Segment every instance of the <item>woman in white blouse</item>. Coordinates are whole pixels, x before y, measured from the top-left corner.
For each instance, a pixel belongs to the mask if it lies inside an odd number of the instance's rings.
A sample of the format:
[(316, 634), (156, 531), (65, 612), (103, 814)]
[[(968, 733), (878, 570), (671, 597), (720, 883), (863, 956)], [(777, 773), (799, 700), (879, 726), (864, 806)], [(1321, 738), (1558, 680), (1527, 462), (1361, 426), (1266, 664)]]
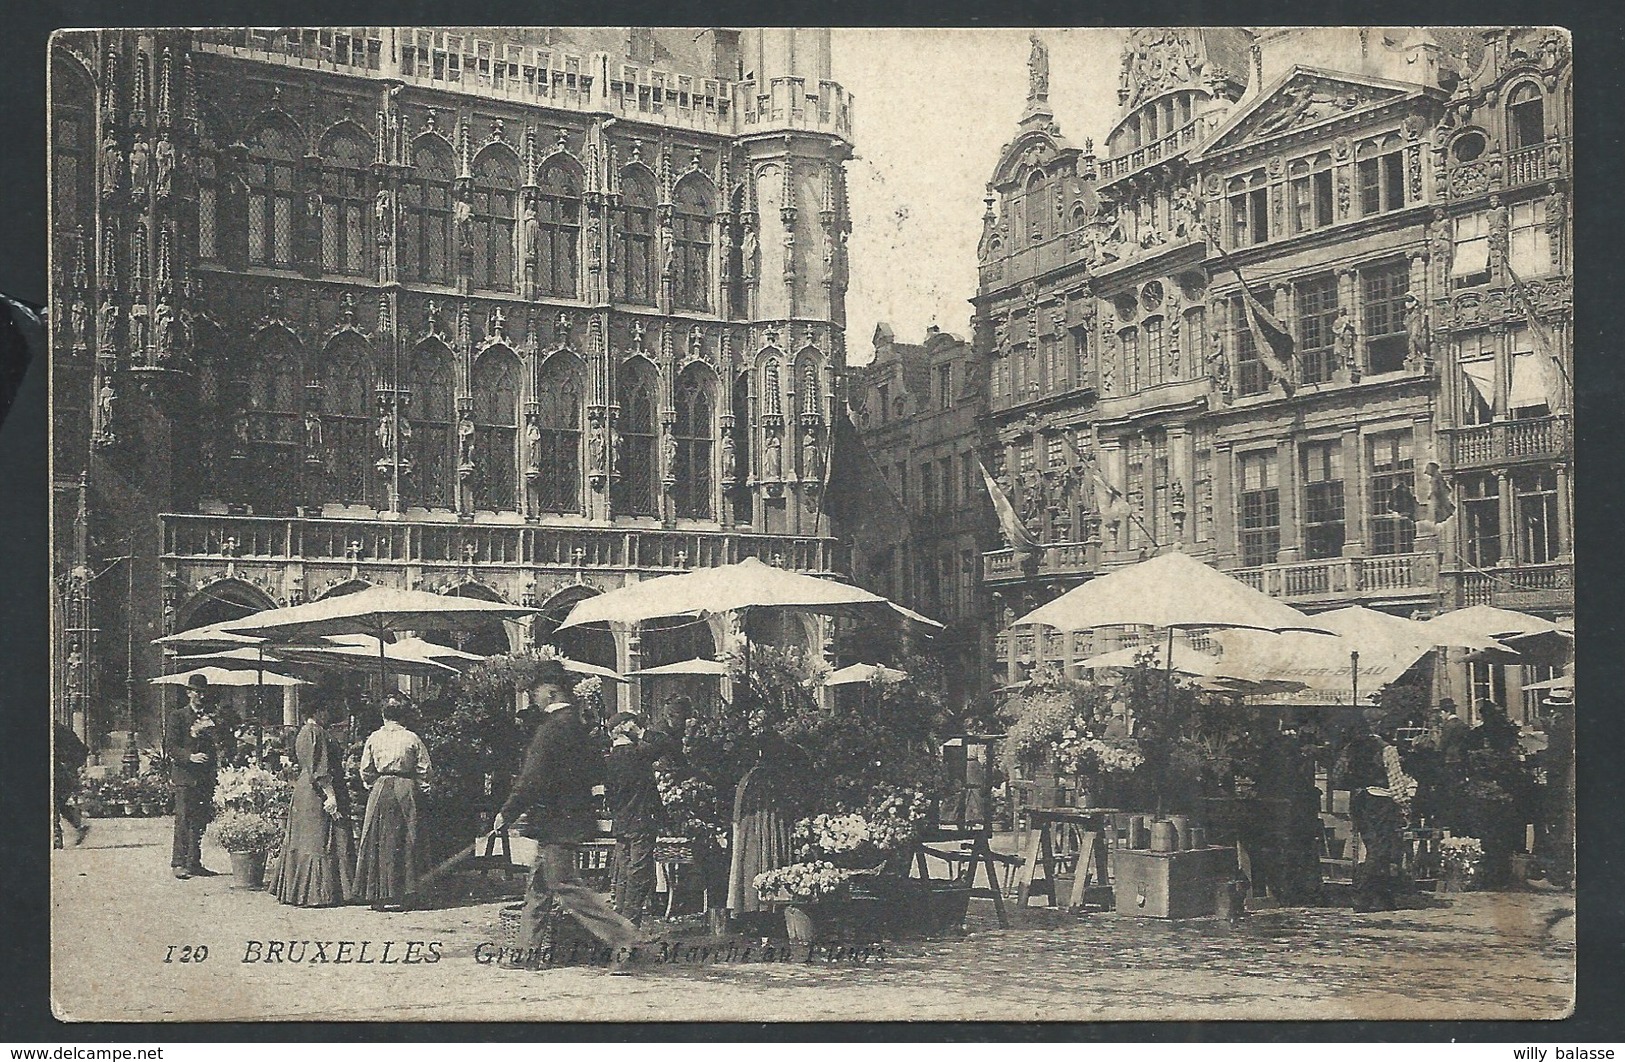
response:
[(415, 888), (418, 872), (417, 818), (419, 793), (427, 793), (431, 763), (428, 751), (419, 736), (399, 723), (411, 701), (403, 693), (391, 692), (384, 701), (382, 726), (365, 740), (360, 766), (361, 778), (369, 793), (360, 841), (355, 879), (355, 896), (370, 903), (374, 910), (401, 910)]

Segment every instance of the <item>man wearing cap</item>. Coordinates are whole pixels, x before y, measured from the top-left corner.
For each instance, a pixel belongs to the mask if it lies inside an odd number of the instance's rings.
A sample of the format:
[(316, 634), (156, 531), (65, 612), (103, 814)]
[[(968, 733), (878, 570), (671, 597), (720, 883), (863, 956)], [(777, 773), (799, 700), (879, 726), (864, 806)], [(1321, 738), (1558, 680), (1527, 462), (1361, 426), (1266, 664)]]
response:
[(174, 794), (174, 822), (171, 867), (176, 879), (215, 876), (201, 864), (201, 837), (211, 816), (219, 749), (217, 743), (218, 726), (206, 702), (208, 682), (204, 675), (192, 675), (186, 688), (186, 703), (173, 713), (168, 721), (166, 751), (171, 763), (171, 778)]
[(596, 818), (592, 789), (602, 771), (603, 760), (596, 752), (580, 710), (571, 696), (568, 676), (560, 662), (544, 660), (520, 707), (520, 721), (535, 726), (522, 766), (508, 797), (491, 824), (494, 833), (528, 812), (524, 834), (538, 843), (535, 861), (527, 886), (522, 925), (526, 946), (539, 955), (546, 946), (547, 915), (554, 902), (621, 958), (629, 957), (631, 948), (646, 939), (636, 925), (610, 908), (577, 874), (578, 845), (595, 835)]
[(663, 810), (655, 776), (655, 763), (681, 750), (681, 733), (687, 718), (687, 701), (681, 699), (671, 706), (669, 723), (645, 729), (642, 715), (620, 711), (609, 719), (611, 746), (606, 758), (606, 792), (616, 838), (614, 903), (617, 910), (637, 925), (641, 925), (644, 909), (653, 897), (655, 882), (654, 851)]

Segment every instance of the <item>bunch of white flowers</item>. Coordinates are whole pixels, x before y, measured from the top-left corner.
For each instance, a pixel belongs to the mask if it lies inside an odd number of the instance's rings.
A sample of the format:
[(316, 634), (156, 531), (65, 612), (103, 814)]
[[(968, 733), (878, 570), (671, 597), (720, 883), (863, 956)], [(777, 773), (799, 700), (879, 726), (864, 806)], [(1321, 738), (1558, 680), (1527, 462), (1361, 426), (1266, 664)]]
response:
[(828, 857), (857, 851), (872, 843), (869, 822), (860, 814), (851, 813), (840, 815), (821, 814), (797, 823), (793, 835), (798, 856), (806, 858), (816, 855)]
[(852, 873), (826, 861), (792, 863), (758, 875), (753, 880), (753, 886), (765, 897), (786, 899), (797, 902), (809, 902), (818, 900), (840, 892), (850, 879)]
[(291, 800), (291, 783), (258, 765), (239, 768), (224, 768), (218, 771), (213, 800), (215, 808), (220, 811), (239, 811), (269, 816), (275, 819)]

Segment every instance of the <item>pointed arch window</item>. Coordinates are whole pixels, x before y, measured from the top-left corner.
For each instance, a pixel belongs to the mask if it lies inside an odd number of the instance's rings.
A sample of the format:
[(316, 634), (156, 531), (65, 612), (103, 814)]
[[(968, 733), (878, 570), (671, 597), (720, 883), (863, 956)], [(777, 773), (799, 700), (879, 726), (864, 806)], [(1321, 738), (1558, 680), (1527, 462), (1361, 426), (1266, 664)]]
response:
[(251, 138), (245, 168), (248, 187), (247, 233), (248, 257), (251, 264), (287, 268), (295, 264), (294, 243), (296, 137), (280, 125), (268, 124), (261, 126)]
[(699, 179), (691, 178), (680, 183), (674, 198), (673, 223), (675, 302), (679, 309), (706, 312), (710, 310), (713, 209), (712, 198)]
[(583, 372), (580, 363), (572, 355), (556, 354), (543, 366), (539, 397), (538, 505), (545, 512), (576, 513), (581, 511), (582, 384)]
[(423, 141), (415, 152), (415, 173), (400, 185), (400, 220), (399, 268), (404, 279), (449, 285), (453, 279), (450, 233), (452, 216), (451, 189), (454, 176), (454, 166), (450, 148), (432, 136)]
[(370, 204), (368, 169), (372, 161), (373, 152), (370, 144), (360, 137), (349, 133), (335, 133), (327, 138), (321, 152), (323, 168), (321, 178), (322, 202), (321, 249), (323, 272), (350, 275), (365, 275), (371, 270), (367, 221)]
[(413, 358), (411, 374), (414, 478), (416, 502), (426, 508), (448, 509), (454, 505), (454, 467), (456, 447), (456, 420), (453, 362), (450, 351), (437, 343), (419, 350)]
[(618, 511), (630, 515), (653, 515), (657, 513), (656, 490), (656, 455), (658, 436), (655, 370), (643, 359), (635, 359), (624, 366), (619, 387), (621, 454)]
[(474, 369), (472, 384), (473, 397), (474, 455), (473, 491), (475, 508), (494, 511), (513, 511), (516, 507), (516, 468), (517, 430), (519, 419), (520, 370), (517, 358), (503, 348), (493, 348), (480, 355)]
[(680, 377), (676, 405), (675, 435), (677, 455), (675, 503), (679, 518), (714, 519), (712, 481), (715, 395), (712, 376), (709, 371), (692, 365)]
[(472, 203), (472, 286), (477, 289), (507, 291), (514, 289), (514, 248), (517, 188), (520, 182), (519, 163), (511, 151), (494, 146), (480, 153), (473, 166)]
[(578, 183), (572, 170), (562, 162), (555, 161), (543, 167), (539, 176), (540, 189), (537, 213), (539, 236), (537, 249), (536, 280), (538, 291), (544, 294), (572, 298), (577, 297), (581, 195)]
[(373, 456), (377, 448), (373, 439), (371, 414), (373, 383), (371, 369), (365, 354), (350, 344), (329, 352), (323, 373), (322, 402), (323, 440), (326, 446), (327, 497), (344, 504), (362, 504), (368, 501)]
[(614, 278), (613, 293), (618, 301), (643, 305), (653, 305), (655, 301), (655, 264), (653, 250), (655, 193), (652, 183), (644, 173), (634, 170), (624, 174), (622, 205), (619, 210), (616, 237), (618, 244), (618, 270)]
[(274, 329), (260, 340), (247, 372), (243, 411), (234, 428), (234, 449), (243, 452), (247, 460), (239, 493), (259, 514), (290, 511), (298, 496), (298, 479), (302, 463), (303, 391), (303, 372), (293, 337)]

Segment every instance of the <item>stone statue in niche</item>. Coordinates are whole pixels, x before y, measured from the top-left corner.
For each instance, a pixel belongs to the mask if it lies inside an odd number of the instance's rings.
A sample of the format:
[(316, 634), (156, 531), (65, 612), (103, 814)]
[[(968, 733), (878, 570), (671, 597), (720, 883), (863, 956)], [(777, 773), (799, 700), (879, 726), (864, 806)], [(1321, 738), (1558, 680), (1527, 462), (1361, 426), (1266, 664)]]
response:
[(1226, 402), (1231, 396), (1230, 373), (1222, 332), (1214, 329), (1210, 334), (1210, 351), (1206, 359), (1206, 364), (1208, 375), (1214, 389)]
[(157, 358), (160, 363), (167, 362), (174, 352), (177, 323), (167, 295), (162, 295), (159, 299), (154, 311), (153, 320), (153, 335)]
[(808, 427), (804, 433), (802, 443), (802, 468), (804, 480), (812, 481), (820, 481), (822, 477), (821, 456), (816, 428)]
[(323, 440), (322, 422), (320, 416), (313, 410), (307, 410), (304, 416), (303, 425), (305, 458), (307, 462), (320, 462), (322, 454)]
[(1405, 364), (1406, 368), (1415, 371), (1429, 366), (1431, 362), (1428, 349), (1427, 320), (1420, 302), (1415, 295), (1407, 293), (1404, 303), (1404, 322), (1407, 339), (1407, 356)]
[(770, 480), (778, 480), (782, 478), (782, 443), (776, 431), (769, 431), (765, 443), (764, 477)]
[(472, 217), (471, 205), (465, 198), (457, 198), (454, 203), (453, 216), (454, 227), (459, 247), (466, 250), (472, 248), (472, 233), (471, 229)]
[(1171, 201), (1172, 225), (1176, 239), (1196, 236), (1197, 224), (1197, 207), (1195, 197), (1190, 188), (1182, 186), (1173, 191)]
[(458, 430), (458, 442), (459, 464), (460, 469), (472, 470), (474, 466), (475, 446), (475, 429), (473, 421), (465, 414), (459, 421)]
[(667, 426), (662, 441), (664, 468), (664, 476), (669, 481), (675, 481), (678, 467), (678, 444), (675, 436), (670, 427)]
[(595, 420), (590, 423), (588, 434), (589, 466), (589, 473), (596, 476), (604, 475), (607, 467), (608, 453), (608, 444), (605, 426), (600, 422)]
[(76, 295), (69, 312), (68, 325), (68, 338), (70, 349), (77, 351), (85, 350), (88, 346), (89, 308), (83, 296)]
[(531, 262), (535, 260), (538, 253), (540, 238), (539, 224), (534, 207), (531, 203), (526, 201), (522, 222), (522, 250), (525, 262)]
[(742, 242), (742, 272), (744, 280), (751, 280), (755, 278), (759, 256), (758, 236), (753, 226), (747, 226), (744, 231)]
[(104, 193), (115, 190), (119, 184), (123, 163), (123, 158), (116, 139), (112, 133), (108, 132), (102, 142), (102, 161), (101, 178)]
[(98, 392), (97, 405), (97, 424), (100, 431), (105, 434), (110, 432), (114, 423), (115, 407), (117, 399), (115, 391), (110, 381), (104, 381)]
[(159, 197), (166, 198), (172, 194), (175, 163), (175, 149), (173, 143), (167, 138), (160, 138), (156, 143), (154, 152), (156, 193)]
[(393, 412), (386, 407), (380, 414), (376, 432), (376, 436), (379, 447), (379, 455), (381, 463), (394, 460), (396, 436)]
[(525, 431), (526, 449), (526, 470), (529, 475), (539, 475), (541, 462), (541, 451), (542, 433), (536, 418), (532, 416), (527, 418)]
[(144, 137), (138, 137), (132, 145), (129, 157), (130, 184), (132, 194), (140, 194), (145, 188), (149, 177), (150, 149)]
[(1344, 369), (1349, 373), (1352, 382), (1358, 382), (1361, 375), (1357, 360), (1357, 342), (1358, 332), (1352, 314), (1347, 307), (1340, 307), (1331, 329), (1337, 367)]
[(737, 478), (737, 452), (732, 430), (723, 433), (721, 448), (721, 469), (723, 478), (727, 480), (733, 480)]
[(602, 259), (602, 243), (601, 224), (597, 216), (593, 215), (589, 217), (587, 225), (588, 237), (588, 266), (596, 271)]
[(251, 442), (251, 422), (249, 414), (246, 410), (237, 412), (233, 420), (233, 430), (234, 452), (235, 456), (246, 456), (248, 448)]
[(659, 240), (661, 275), (666, 278), (671, 278), (675, 276), (677, 266), (674, 235), (670, 223), (664, 223), (659, 226)]

